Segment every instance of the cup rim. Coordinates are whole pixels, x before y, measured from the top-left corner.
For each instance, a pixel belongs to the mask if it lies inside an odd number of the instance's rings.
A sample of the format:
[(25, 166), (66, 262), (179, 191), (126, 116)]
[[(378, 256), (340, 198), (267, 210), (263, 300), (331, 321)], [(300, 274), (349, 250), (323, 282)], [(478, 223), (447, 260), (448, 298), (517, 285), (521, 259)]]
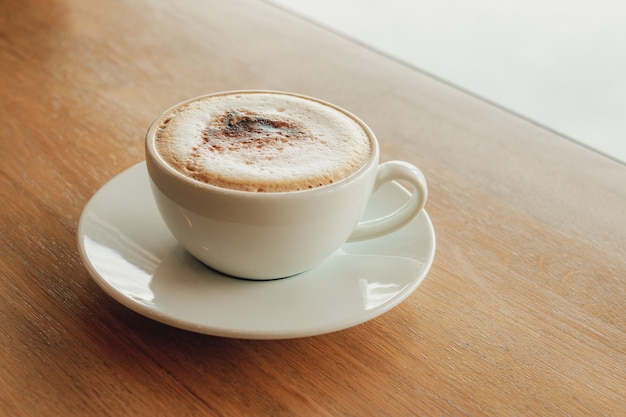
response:
[[(335, 104), (308, 95), (274, 90), (250, 89), (224, 91), (200, 95), (177, 103), (161, 112), (150, 125), (145, 135), (145, 155), (149, 173), (153, 182), (160, 188), (159, 182), (155, 177), (156, 173), (151, 169), (153, 164), (171, 180), (174, 179), (194, 188), (200, 190), (214, 191), (223, 194), (241, 197), (263, 196), (261, 198), (278, 198), (288, 195), (322, 193), (341, 187), (368, 172), (373, 165), (378, 165), (379, 155), (379, 146), (377, 138), (371, 128), (361, 119), (351, 112)], [(194, 101), (210, 97), (240, 94), (254, 94), (256, 93), (286, 95), (316, 102), (340, 112), (354, 120), (365, 132), (369, 136), (372, 151), (366, 163), (349, 175), (336, 182), (311, 189), (261, 192), (234, 189), (218, 186), (191, 178), (178, 171), (167, 162), (163, 158), (157, 150), (154, 139), (156, 130), (164, 116), (173, 110)]]

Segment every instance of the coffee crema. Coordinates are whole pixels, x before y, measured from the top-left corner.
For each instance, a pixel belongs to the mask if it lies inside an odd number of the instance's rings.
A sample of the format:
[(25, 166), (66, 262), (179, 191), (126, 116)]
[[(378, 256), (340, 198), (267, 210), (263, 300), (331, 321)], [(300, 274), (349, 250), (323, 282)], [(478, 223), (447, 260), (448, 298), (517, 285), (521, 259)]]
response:
[(281, 192), (311, 189), (335, 183), (358, 171), (369, 160), (373, 147), (368, 133), (361, 124), (344, 112), (314, 100), (289, 94), (269, 92), (237, 92), (228, 94), (202, 97), (185, 103), (167, 112), (159, 118), (154, 140), (156, 148), (163, 159), (179, 172), (192, 179), (223, 188), (259, 192)]

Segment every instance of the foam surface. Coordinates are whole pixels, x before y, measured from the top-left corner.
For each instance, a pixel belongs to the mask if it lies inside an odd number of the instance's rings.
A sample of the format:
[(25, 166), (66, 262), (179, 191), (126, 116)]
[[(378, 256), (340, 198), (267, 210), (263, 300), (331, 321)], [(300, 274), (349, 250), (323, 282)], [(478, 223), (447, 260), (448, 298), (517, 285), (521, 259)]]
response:
[(190, 102), (162, 116), (155, 134), (156, 147), (163, 158), (176, 169), (190, 178), (221, 187), (249, 191), (279, 192), (309, 189), (337, 182), (355, 172), (368, 161), (372, 147), (368, 134), (354, 119), (335, 109), (318, 102), (293, 96), (273, 93), (239, 93), (230, 95), (214, 96)]

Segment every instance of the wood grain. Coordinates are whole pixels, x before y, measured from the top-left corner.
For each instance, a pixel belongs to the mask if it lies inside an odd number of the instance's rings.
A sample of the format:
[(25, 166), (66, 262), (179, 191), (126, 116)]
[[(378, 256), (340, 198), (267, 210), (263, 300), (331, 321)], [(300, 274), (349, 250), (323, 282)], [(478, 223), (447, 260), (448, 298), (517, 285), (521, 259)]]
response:
[[(0, 278), (0, 414), (9, 416), (106, 415), (326, 416), (443, 415), (533, 415), (626, 416), (626, 289), (626, 167), (528, 121), (260, 1), (113, 1), (108, 2), (0, 0)], [(138, 315), (113, 301), (95, 285), (79, 258), (75, 242), (78, 217), (91, 195), (111, 177), (143, 159), (143, 135), (154, 116), (180, 100), (210, 92), (246, 88), (263, 88), (299, 92), (334, 102), (361, 116), (380, 137), (383, 159), (404, 159), (421, 166), (430, 184), (428, 208), (439, 240), (435, 264), (423, 285), (399, 307), (368, 323), (329, 335), (284, 341), (233, 340), (199, 335), (165, 326)]]

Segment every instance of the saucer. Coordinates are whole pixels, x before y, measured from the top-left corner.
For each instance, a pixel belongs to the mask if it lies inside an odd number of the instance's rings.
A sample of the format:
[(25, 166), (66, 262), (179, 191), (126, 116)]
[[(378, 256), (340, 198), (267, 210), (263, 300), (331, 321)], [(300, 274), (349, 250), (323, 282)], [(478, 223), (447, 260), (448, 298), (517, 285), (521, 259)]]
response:
[[(179, 246), (162, 221), (152, 198), (145, 163), (140, 163), (119, 174), (96, 192), (84, 209), (78, 225), (78, 246), (83, 261), (96, 283), (115, 300), (138, 313), (165, 324), (195, 332), (216, 336), (253, 339), (282, 339), (317, 335), (345, 329), (368, 321), (388, 311), (403, 301), (421, 284), (433, 262), (435, 250), (435, 236), (432, 224), (425, 210), (406, 227), (385, 236), (360, 242), (345, 244), (332, 255), (313, 269), (293, 277), (270, 281), (249, 281), (225, 276), (203, 265)], [(392, 211), (408, 199), (408, 192), (397, 183), (387, 183), (374, 193), (366, 210), (365, 218), (373, 218)]]

